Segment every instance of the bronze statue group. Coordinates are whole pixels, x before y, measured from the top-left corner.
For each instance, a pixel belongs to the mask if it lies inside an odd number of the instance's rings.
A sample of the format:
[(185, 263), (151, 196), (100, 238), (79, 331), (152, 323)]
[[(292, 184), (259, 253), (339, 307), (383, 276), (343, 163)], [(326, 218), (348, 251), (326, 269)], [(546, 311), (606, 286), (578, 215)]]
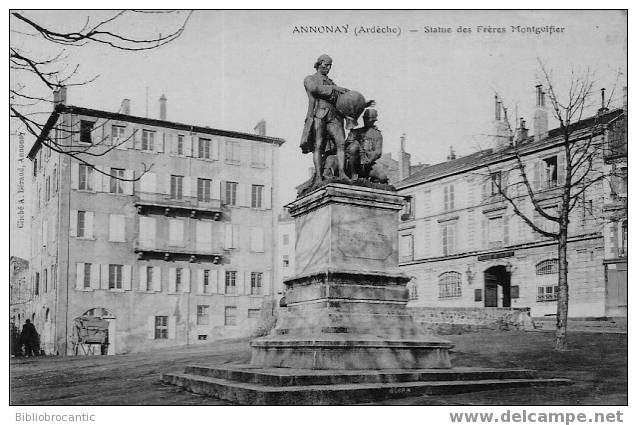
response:
[[(378, 118), (377, 110), (370, 108), (376, 104), (373, 100), (366, 101), (362, 94), (336, 85), (328, 76), (332, 65), (332, 59), (327, 55), (321, 55), (314, 64), (317, 73), (308, 76), (303, 80), (308, 99), (308, 107), (300, 145), (302, 153), (313, 153), (314, 176), (305, 189), (315, 188), (323, 182), (334, 178), (347, 183), (361, 181), (386, 184), (388, 180), (385, 172), (376, 162), (382, 153), (383, 134), (374, 126)], [(354, 128), (361, 114), (363, 115), (363, 127)], [(345, 129), (350, 130), (346, 139)]]

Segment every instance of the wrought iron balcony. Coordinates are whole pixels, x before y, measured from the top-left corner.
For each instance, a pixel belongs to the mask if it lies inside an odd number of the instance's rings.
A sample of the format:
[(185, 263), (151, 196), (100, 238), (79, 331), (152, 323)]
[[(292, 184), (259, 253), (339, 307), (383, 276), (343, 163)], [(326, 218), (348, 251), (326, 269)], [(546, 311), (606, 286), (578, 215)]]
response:
[(135, 244), (135, 252), (139, 260), (158, 259), (169, 261), (182, 260), (180, 261), (198, 262), (203, 261), (215, 264), (219, 264), (223, 261), (224, 255), (224, 250), (220, 247), (205, 247), (197, 246), (193, 247), (189, 246), (173, 246), (165, 241), (153, 240), (136, 239)]
[(145, 192), (135, 192), (135, 204), (139, 214), (160, 213), (167, 215), (185, 213), (194, 218), (200, 216), (205, 216), (213, 218), (215, 220), (220, 220), (222, 211), (221, 202), (219, 199), (201, 199), (195, 196), (172, 196), (169, 194)]

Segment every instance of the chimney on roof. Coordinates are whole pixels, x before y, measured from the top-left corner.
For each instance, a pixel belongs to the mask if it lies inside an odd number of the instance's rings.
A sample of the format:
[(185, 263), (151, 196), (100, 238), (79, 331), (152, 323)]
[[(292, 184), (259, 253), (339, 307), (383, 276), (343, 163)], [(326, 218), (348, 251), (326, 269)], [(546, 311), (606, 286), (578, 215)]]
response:
[(538, 141), (544, 138), (548, 135), (548, 112), (545, 103), (545, 93), (541, 84), (537, 84), (536, 87), (536, 102), (534, 116), (533, 131), (534, 141)]
[(121, 113), (126, 115), (130, 115), (131, 111), (130, 105), (131, 103), (130, 99), (125, 98), (125, 99), (122, 100), (120, 108)]
[(494, 98), (495, 114), (494, 113), (493, 129), (494, 145), (496, 149), (501, 149), (509, 146), (511, 138), (510, 132), (508, 128), (508, 123), (507, 110), (503, 106), (499, 96), (496, 94)]
[(519, 122), (519, 126), (516, 130), (516, 134), (515, 141), (516, 144), (520, 143), (525, 140), (528, 136), (528, 130), (526, 127), (526, 122), (524, 118), (520, 118)]
[(67, 88), (63, 86), (54, 90), (54, 99), (53, 101), (55, 106), (59, 104), (65, 105), (67, 101)]
[(450, 161), (455, 160), (457, 158), (456, 155), (455, 151), (454, 151), (452, 146), (450, 146), (450, 151), (447, 157), (447, 160)]
[(159, 119), (165, 121), (167, 118), (167, 99), (163, 93), (159, 100), (159, 109), (160, 107)]
[(605, 88), (602, 88), (601, 91), (601, 106), (598, 110), (598, 115), (601, 115), (608, 112), (609, 110), (607, 107), (606, 103), (605, 94)]
[(264, 120), (262, 120), (258, 122), (254, 128), (255, 134), (259, 135), (260, 136), (266, 136), (266, 121)]
[(405, 151), (406, 145), (406, 135), (403, 133), (400, 138), (399, 164), (399, 180), (402, 180), (410, 176), (410, 171), (411, 165), (410, 163), (411, 155)]

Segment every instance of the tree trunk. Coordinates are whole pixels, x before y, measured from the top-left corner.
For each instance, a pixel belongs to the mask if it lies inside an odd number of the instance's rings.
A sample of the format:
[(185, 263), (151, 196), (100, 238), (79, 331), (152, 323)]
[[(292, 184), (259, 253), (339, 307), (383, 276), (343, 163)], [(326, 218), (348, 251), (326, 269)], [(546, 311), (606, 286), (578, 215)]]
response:
[(558, 291), (555, 343), (554, 348), (561, 351), (566, 350), (567, 346), (567, 328), (568, 306), (568, 282), (567, 278), (568, 272), (567, 249), (567, 229), (561, 227), (558, 242), (558, 262), (559, 266)]

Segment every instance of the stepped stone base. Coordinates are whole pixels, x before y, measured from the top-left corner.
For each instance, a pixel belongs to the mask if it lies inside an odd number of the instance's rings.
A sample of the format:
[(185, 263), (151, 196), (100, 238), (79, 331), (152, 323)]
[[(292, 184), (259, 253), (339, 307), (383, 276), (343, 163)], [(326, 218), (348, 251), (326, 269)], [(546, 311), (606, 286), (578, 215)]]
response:
[(188, 366), (184, 373), (164, 373), (161, 378), (164, 383), (175, 385), (197, 394), (206, 395), (244, 405), (345, 405), (378, 401), (409, 396), (449, 394), (519, 387), (567, 385), (571, 381), (563, 379), (542, 379), (535, 377), (534, 371), (518, 369), (455, 368), (451, 369), (391, 369), (379, 371), (361, 370), (319, 370), (272, 368), (262, 368), (246, 365), (227, 367)]

